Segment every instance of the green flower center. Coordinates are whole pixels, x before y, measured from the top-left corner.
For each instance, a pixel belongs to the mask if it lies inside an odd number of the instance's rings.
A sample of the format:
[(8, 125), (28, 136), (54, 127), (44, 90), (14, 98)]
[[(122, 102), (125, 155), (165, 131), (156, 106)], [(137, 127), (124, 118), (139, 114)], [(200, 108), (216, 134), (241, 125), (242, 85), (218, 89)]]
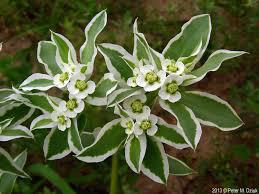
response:
[(145, 77), (145, 79), (149, 84), (153, 84), (153, 83), (158, 81), (159, 79), (159, 78), (154, 71), (150, 71), (152, 72), (148, 72)]
[(133, 111), (134, 112), (141, 113), (143, 109), (143, 104), (140, 100), (136, 100), (132, 102), (131, 107)]
[(64, 115), (60, 115), (62, 116), (58, 116), (58, 122), (63, 125), (66, 123), (66, 120)]
[(67, 101), (66, 106), (68, 109), (72, 111), (73, 109), (77, 108), (78, 105), (76, 100), (74, 99), (69, 99), (71, 100)]
[(68, 80), (69, 76), (68, 72), (65, 72), (61, 74), (59, 79), (62, 83), (67, 80)]
[(146, 130), (150, 129), (152, 125), (150, 120), (143, 120), (140, 125), (140, 127), (142, 130)]
[(83, 91), (88, 87), (87, 83), (83, 80), (77, 80), (75, 86), (75, 87), (81, 91)]
[(177, 72), (178, 68), (175, 64), (175, 62), (176, 61), (172, 60), (168, 63), (167, 67), (167, 71), (171, 72), (175, 72), (173, 73)]
[(167, 84), (166, 89), (167, 92), (171, 94), (175, 93), (178, 89), (178, 85), (174, 82), (170, 82), (172, 83)]
[(128, 121), (126, 124), (127, 128), (132, 129), (133, 126), (133, 122), (132, 121)]

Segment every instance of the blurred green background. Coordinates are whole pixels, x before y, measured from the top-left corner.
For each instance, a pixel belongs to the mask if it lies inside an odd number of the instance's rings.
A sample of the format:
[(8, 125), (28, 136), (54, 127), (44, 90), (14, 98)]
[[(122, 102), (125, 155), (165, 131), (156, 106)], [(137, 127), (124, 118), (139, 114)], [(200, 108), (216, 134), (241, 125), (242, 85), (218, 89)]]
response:
[[(222, 66), (219, 71), (211, 73), (202, 81), (193, 87), (199, 90), (207, 91), (229, 101), (238, 112), (246, 125), (236, 131), (224, 133), (214, 128), (203, 127), (203, 136), (196, 152), (189, 150), (178, 151), (168, 148), (169, 153), (181, 159), (199, 173), (185, 177), (170, 177), (167, 187), (154, 183), (142, 175), (136, 175), (128, 168), (123, 158), (123, 152), (120, 153), (120, 166), (119, 171), (120, 193), (129, 194), (139, 193), (160, 194), (204, 194), (211, 193), (211, 187), (228, 187), (233, 188), (246, 187), (255, 188), (258, 184), (259, 170), (258, 166), (259, 148), (259, 137), (257, 136), (259, 128), (259, 10), (259, 4), (257, 0), (141, 0), (130, 1), (98, 0), (0, 0), (0, 42), (3, 42), (3, 50), (0, 54), (0, 87), (8, 87), (17, 85), (32, 73), (37, 72), (44, 72), (43, 67), (37, 61), (36, 54), (38, 41), (51, 39), (49, 29), (67, 36), (78, 50), (84, 41), (84, 29), (86, 25), (95, 14), (104, 9), (108, 11), (108, 23), (104, 30), (98, 38), (97, 43), (108, 42), (122, 45), (131, 53), (133, 48), (133, 41), (132, 26), (135, 18), (139, 17), (139, 30), (144, 33), (151, 46), (159, 51), (163, 49), (169, 40), (179, 32), (182, 25), (194, 15), (205, 13), (210, 13), (212, 20), (212, 28), (211, 41), (205, 54), (200, 63), (201, 65), (213, 51), (223, 48), (233, 50), (243, 50), (251, 53), (236, 59), (227, 61)], [(54, 174), (42, 173), (47, 166), (62, 177), (63, 181), (67, 182), (76, 193), (85, 193), (89, 194), (108, 193), (110, 177), (110, 159), (98, 164), (89, 164), (81, 163), (71, 156), (58, 161), (45, 161), (42, 149), (42, 141), (46, 134), (43, 130), (35, 134), (36, 141), (28, 141), (20, 140), (10, 143), (2, 143), (0, 144), (14, 155), (26, 148), (29, 152), (29, 158), (25, 168), (32, 176), (32, 180), (18, 179), (14, 189), (14, 193), (25, 194), (32, 194), (36, 193), (49, 194), (61, 193), (62, 181), (56, 180)], [(88, 106), (86, 129), (90, 131), (97, 127), (112, 119), (105, 109)], [(99, 54), (95, 63), (93, 79), (97, 81), (106, 70), (103, 58)], [(34, 166), (37, 162), (45, 166)]]

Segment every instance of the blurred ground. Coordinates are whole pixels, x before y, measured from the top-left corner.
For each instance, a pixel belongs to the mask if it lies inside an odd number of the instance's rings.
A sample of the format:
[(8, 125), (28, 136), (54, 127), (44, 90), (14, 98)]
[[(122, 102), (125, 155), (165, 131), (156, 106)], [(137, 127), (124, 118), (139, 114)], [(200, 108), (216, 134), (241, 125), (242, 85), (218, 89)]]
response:
[[(211, 187), (227, 187), (231, 188), (248, 187), (253, 188), (258, 187), (259, 170), (258, 166), (259, 142), (258, 132), (259, 128), (259, 69), (258, 65), (259, 43), (259, 6), (257, 0), (198, 0), (192, 1), (170, 0), (117, 1), (107, 0), (103, 1), (83, 0), (67, 1), (15, 0), (0, 0), (0, 41), (4, 42), (3, 51), (0, 55), (0, 86), (4, 87), (18, 84), (33, 72), (43, 71), (42, 67), (36, 62), (36, 49), (38, 41), (50, 38), (49, 29), (59, 32), (67, 36), (78, 49), (83, 41), (83, 29), (88, 22), (98, 11), (107, 8), (108, 16), (108, 24), (102, 34), (98, 39), (98, 42), (110, 42), (120, 44), (132, 52), (133, 40), (131, 32), (134, 19), (139, 17), (139, 28), (146, 36), (152, 47), (161, 51), (170, 39), (180, 31), (180, 27), (194, 15), (205, 13), (210, 13), (212, 20), (212, 32), (210, 44), (200, 64), (215, 50), (223, 48), (233, 50), (245, 50), (251, 54), (224, 63), (219, 71), (211, 73), (203, 80), (192, 88), (209, 92), (229, 101), (244, 121), (245, 125), (237, 131), (224, 133), (215, 128), (203, 127), (203, 135), (196, 151), (188, 150), (178, 151), (167, 147), (167, 152), (181, 159), (198, 172), (196, 174), (184, 177), (171, 176), (166, 187), (155, 183), (144, 176), (136, 176), (128, 168), (122, 158), (120, 169), (121, 193), (130, 194), (136, 193), (143, 194), (204, 194), (211, 193)], [(30, 151), (30, 158), (27, 165), (40, 162), (48, 164), (60, 174), (79, 193), (106, 193), (109, 185), (110, 160), (97, 165), (83, 164), (69, 157), (62, 161), (48, 162), (44, 160), (40, 141), (44, 134), (39, 134), (37, 144), (20, 142), (5, 145), (11, 152), (15, 153), (27, 146)], [(18, 180), (15, 187), (15, 193), (58, 193), (51, 183), (39, 177), (33, 177), (33, 181), (23, 180)], [(104, 110), (98, 109), (97, 111), (93, 110), (88, 119), (88, 128), (92, 129), (105, 123), (109, 118), (101, 118), (97, 122), (94, 117)], [(101, 74), (106, 71), (105, 65), (102, 57), (98, 56), (96, 63), (99, 68), (95, 70), (94, 79), (98, 80)], [(157, 108), (156, 111), (170, 122), (174, 123), (170, 116)]]

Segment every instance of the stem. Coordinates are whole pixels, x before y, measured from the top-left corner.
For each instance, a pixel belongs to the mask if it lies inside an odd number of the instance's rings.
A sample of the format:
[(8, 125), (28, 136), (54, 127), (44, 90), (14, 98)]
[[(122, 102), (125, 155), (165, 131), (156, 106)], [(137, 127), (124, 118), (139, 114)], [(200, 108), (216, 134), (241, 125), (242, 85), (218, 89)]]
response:
[(115, 153), (112, 157), (112, 164), (111, 177), (110, 190), (110, 194), (117, 194), (118, 190), (118, 153)]

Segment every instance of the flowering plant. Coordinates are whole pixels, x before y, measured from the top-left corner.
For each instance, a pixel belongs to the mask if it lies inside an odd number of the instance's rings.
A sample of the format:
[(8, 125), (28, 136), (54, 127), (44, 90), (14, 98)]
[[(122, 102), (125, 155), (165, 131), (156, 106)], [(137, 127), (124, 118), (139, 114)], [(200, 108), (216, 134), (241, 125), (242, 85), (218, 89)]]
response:
[[(7, 141), (18, 137), (33, 138), (33, 132), (38, 129), (50, 130), (44, 141), (43, 149), (45, 157), (49, 160), (61, 159), (71, 153), (79, 160), (90, 163), (103, 161), (125, 147), (125, 158), (128, 165), (134, 172), (138, 173), (142, 172), (156, 182), (166, 184), (169, 174), (180, 175), (186, 175), (194, 172), (186, 164), (165, 152), (164, 143), (177, 149), (191, 148), (195, 150), (202, 134), (201, 124), (216, 127), (223, 131), (229, 131), (239, 128), (243, 123), (230, 105), (217, 96), (203, 92), (189, 90), (188, 86), (202, 80), (209, 72), (217, 70), (225, 60), (240, 56), (246, 52), (239, 51), (219, 50), (211, 54), (204, 64), (199, 67), (195, 66), (206, 50), (210, 38), (211, 28), (210, 16), (206, 14), (196, 16), (183, 25), (181, 32), (172, 38), (161, 53), (150, 47), (143, 33), (139, 33), (136, 19), (133, 26), (134, 40), (133, 54), (128, 53), (122, 46), (108, 43), (103, 43), (96, 46), (95, 41), (98, 35), (106, 25), (107, 19), (106, 11), (100, 11), (85, 28), (85, 41), (80, 49), (80, 54), (78, 58), (72, 44), (66, 37), (51, 31), (51, 41), (42, 41), (38, 43), (37, 57), (39, 62), (44, 65), (47, 74), (36, 73), (31, 75), (17, 88), (0, 90), (1, 113), (0, 118), (0, 141)], [(85, 109), (85, 103), (97, 106), (106, 106), (114, 109), (114, 114), (119, 117), (109, 122), (92, 134), (88, 134), (95, 139), (91, 145), (84, 147), (82, 141), (82, 137), (84, 129), (80, 129), (78, 117)], [(104, 75), (97, 84), (90, 80), (94, 67), (94, 62), (98, 50), (104, 58), (109, 72)], [(157, 115), (158, 105), (164, 110), (172, 114), (177, 119), (177, 125), (170, 124)], [(20, 125), (31, 116), (35, 109), (39, 109), (43, 113), (31, 122), (30, 129)], [(12, 169), (8, 166), (0, 165), (0, 170), (4, 172), (10, 172), (20, 176), (21, 169), (17, 167)], [(63, 94), (61, 98), (49, 95), (46, 91), (55, 87)], [(1, 157), (5, 157), (13, 166), (14, 164), (8, 155), (0, 149)], [(16, 169), (20, 169), (19, 174)]]

